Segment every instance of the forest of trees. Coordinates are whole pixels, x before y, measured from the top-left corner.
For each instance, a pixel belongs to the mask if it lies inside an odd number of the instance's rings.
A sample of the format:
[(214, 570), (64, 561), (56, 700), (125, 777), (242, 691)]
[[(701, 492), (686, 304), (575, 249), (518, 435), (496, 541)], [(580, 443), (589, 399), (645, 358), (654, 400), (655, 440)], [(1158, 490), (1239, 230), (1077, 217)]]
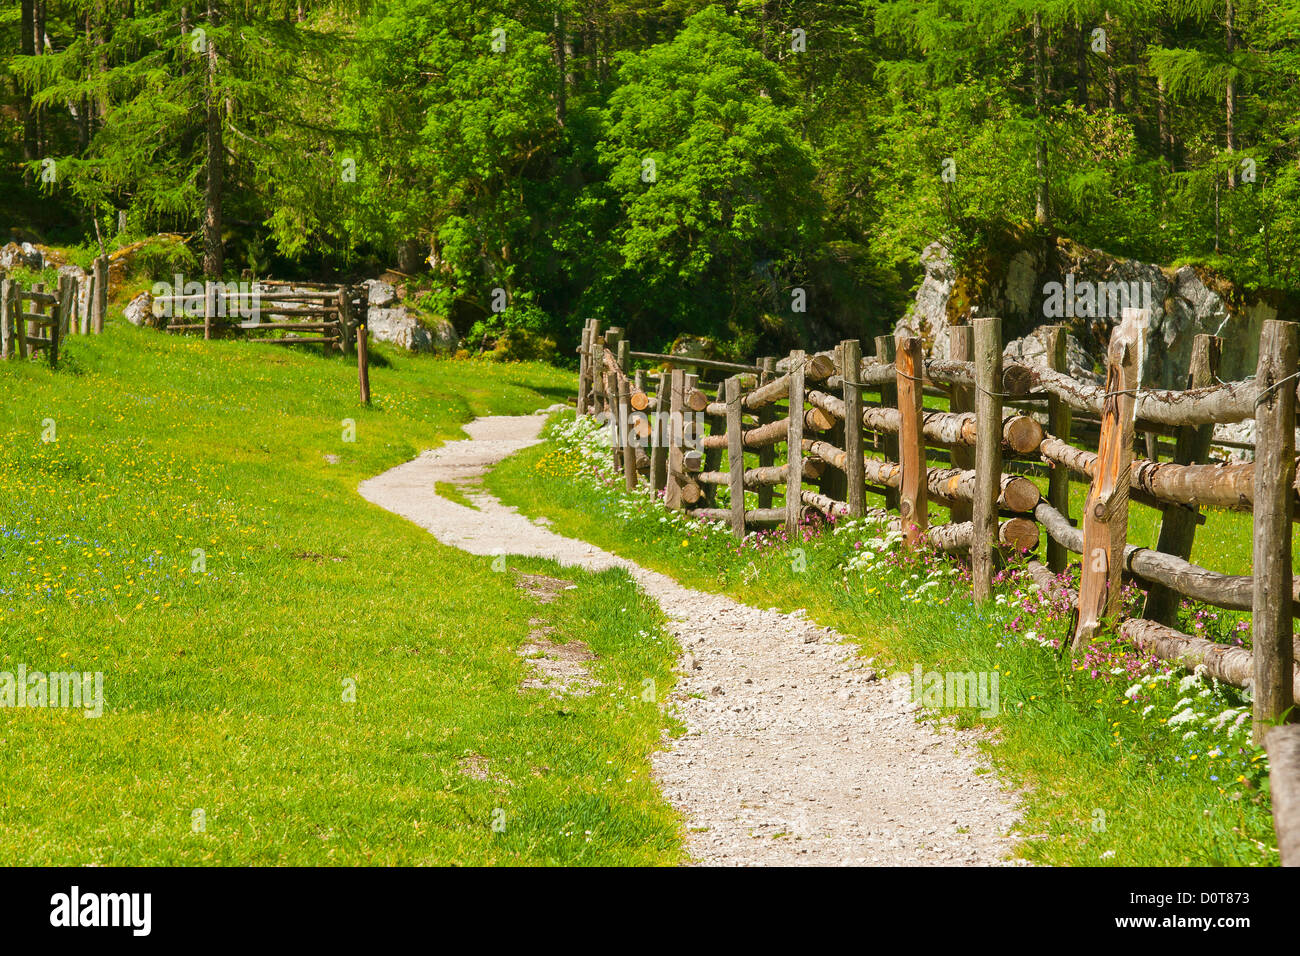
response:
[(860, 0), (517, 0), (5, 0), (0, 12), (0, 227), (0, 240), (118, 244), (162, 231), (189, 236), (190, 269), (212, 275), (356, 275), (394, 268), (430, 288), (432, 306), (471, 338), (513, 327), (570, 341), (586, 316), (628, 327), (640, 346), (664, 345), (680, 332), (711, 334), (733, 355), (809, 338), (809, 322), (862, 335), (899, 315), (919, 275), (918, 252), (938, 238), (962, 261), (1011, 238), (1059, 236), (1148, 262), (1205, 262), (1247, 287), (1300, 291), (1300, 0), (916, 0), (907, 3)]

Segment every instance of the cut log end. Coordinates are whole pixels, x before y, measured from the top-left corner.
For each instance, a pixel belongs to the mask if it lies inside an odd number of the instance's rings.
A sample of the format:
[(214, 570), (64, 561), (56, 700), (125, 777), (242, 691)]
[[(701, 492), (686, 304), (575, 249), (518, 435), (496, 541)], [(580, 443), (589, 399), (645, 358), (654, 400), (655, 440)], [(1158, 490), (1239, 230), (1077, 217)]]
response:
[(1003, 390), (1006, 395), (1013, 397), (1023, 397), (1031, 392), (1036, 382), (1034, 372), (1026, 366), (1017, 364), (1010, 364), (1004, 367), (1002, 380)]
[(819, 354), (811, 357), (805, 367), (805, 380), (810, 381), (822, 381), (836, 372), (835, 362), (828, 356)]
[(1030, 454), (1038, 449), (1043, 440), (1044, 434), (1042, 426), (1034, 419), (1028, 416), (1015, 416), (1006, 423), (1004, 430), (1004, 437), (1009, 447), (1014, 451), (1020, 454)]
[(1037, 486), (1028, 478), (1021, 476), (1014, 476), (1005, 481), (1002, 491), (1002, 504), (1006, 509), (1018, 512), (1032, 512), (1041, 499), (1041, 494)]
[(1002, 544), (1022, 552), (1036, 549), (1039, 542), (1039, 529), (1037, 523), (1029, 519), (1023, 518), (1010, 518), (1000, 526), (999, 537)]
[(814, 407), (805, 411), (804, 419), (805, 427), (817, 431), (827, 431), (836, 424), (837, 420), (832, 414), (821, 408)]
[(710, 400), (706, 392), (697, 388), (689, 392), (686, 399), (687, 406), (693, 411), (698, 412), (702, 412), (706, 410), (710, 404)]

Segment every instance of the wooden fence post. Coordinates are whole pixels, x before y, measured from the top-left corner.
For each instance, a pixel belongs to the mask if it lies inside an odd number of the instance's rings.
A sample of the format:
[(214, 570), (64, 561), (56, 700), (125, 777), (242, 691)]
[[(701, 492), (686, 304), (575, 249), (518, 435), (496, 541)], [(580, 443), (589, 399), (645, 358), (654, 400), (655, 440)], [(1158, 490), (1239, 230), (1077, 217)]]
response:
[(1270, 774), (1270, 799), (1281, 864), (1284, 868), (1300, 866), (1300, 725), (1293, 724), (1277, 727), (1269, 727), (1266, 740)]
[(589, 319), (584, 325), (581, 335), (579, 354), (579, 377), (576, 418), (581, 418), (587, 414), (588, 393), (591, 383), (590, 341), (591, 335), (591, 323)]
[[(612, 420), (615, 440), (612, 445), (613, 466), (616, 472), (623, 468), (623, 447), (622, 443), (623, 417), (619, 401), (619, 377), (609, 373), (603, 353), (601, 357), (600, 371), (606, 377), (610, 416)], [(606, 333), (605, 347), (617, 364), (617, 356), (621, 354), (622, 328), (612, 327)]]
[(730, 522), (732, 530), (737, 538), (743, 540), (745, 533), (745, 517), (743, 427), (741, 413), (741, 385), (738, 377), (732, 376), (724, 383), (726, 410), (725, 425), (728, 444), (728, 483), (730, 494)]
[(844, 381), (843, 392), (845, 407), (844, 437), (847, 465), (845, 477), (849, 515), (855, 518), (865, 515), (865, 474), (862, 411), (863, 407), (862, 388), (857, 384), (861, 379), (861, 346), (856, 338), (841, 343), (841, 376)]
[[(42, 332), (47, 327), (42, 323), (35, 325), (35, 338), (44, 341), (36, 348), (45, 347), (47, 360), (53, 368), (57, 342), (57, 321), (50, 330), (48, 339)], [(32, 302), (32, 313), (45, 317), (47, 310), (44, 302)], [(34, 292), (45, 294), (45, 283), (37, 283), (34, 287)], [(51, 308), (49, 312), (53, 313), (55, 309)]]
[(898, 440), (901, 472), (900, 479), (899, 508), (906, 548), (915, 548), (928, 527), (928, 501), (927, 464), (922, 427), (922, 379), (924, 368), (921, 340), (915, 337), (908, 337), (899, 342), (895, 360), (896, 366), (897, 398), (900, 420)]
[(603, 369), (603, 348), (598, 321), (593, 320), (590, 339), (590, 349), (589, 364), (591, 368), (593, 399), (593, 406), (596, 414), (607, 411), (605, 404), (605, 391)]
[[(1056, 325), (1045, 328), (1046, 364), (1053, 371), (1064, 372), (1068, 371), (1068, 359), (1067, 355), (1068, 335), (1065, 326)], [(1067, 467), (1054, 463), (1049, 474), (1047, 499), (1049, 504), (1068, 520), (1069, 508), (1070, 474)], [(1053, 394), (1048, 400), (1048, 424), (1050, 433), (1063, 441), (1069, 442), (1072, 423), (1071, 407)], [(1048, 534), (1047, 539), (1047, 566), (1054, 574), (1059, 574), (1065, 570), (1070, 560), (1069, 551)]]
[(205, 280), (204, 287), (204, 340), (211, 340), (212, 324), (216, 309), (214, 283), (210, 280)]
[[(1256, 380), (1260, 393), (1256, 408), (1256, 455), (1254, 475), (1254, 506), (1252, 629), (1254, 669), (1253, 696), (1253, 729), (1256, 745), (1263, 745), (1270, 724), (1278, 723), (1293, 706), (1292, 517), (1295, 475), (1296, 370), (1300, 344), (1300, 325), (1271, 319), (1263, 323)], [(1298, 716), (1292, 711), (1285, 722), (1295, 722)]]
[(4, 278), (0, 280), (0, 359), (8, 359), (12, 353), (13, 347), (13, 321), (10, 304), (12, 280)]
[[(713, 415), (705, 415), (704, 421), (709, 435), (727, 435), (728, 420), (725, 414), (721, 416)], [(703, 471), (717, 471), (721, 468), (723, 448), (709, 448), (704, 451)], [(706, 485), (703, 489), (705, 502), (710, 508), (716, 505), (716, 485)], [(726, 395), (727, 383), (725, 379), (717, 385), (715, 403), (725, 404), (727, 400)]]
[(997, 317), (976, 317), (973, 328), (976, 415), (975, 488), (972, 509), (972, 541), (970, 549), (973, 593), (976, 602), (991, 598), (995, 546), (999, 540), (998, 507), (1002, 470), (1002, 340), (1001, 319)]
[(669, 412), (670, 434), (667, 459), (667, 472), (665, 490), (665, 506), (674, 510), (681, 510), (682, 506), (681, 483), (680, 478), (683, 466), (682, 444), (684, 427), (683, 414), (684, 405), (683, 396), (684, 372), (679, 368), (674, 368), (671, 373), (671, 381), (669, 393)]
[(790, 352), (790, 366), (789, 371), (787, 452), (788, 466), (786, 477), (786, 507), (785, 526), (787, 537), (791, 541), (795, 540), (799, 530), (800, 516), (802, 512), (802, 447), (805, 395), (805, 368), (806, 356), (804, 350)]
[(1072, 647), (1077, 651), (1096, 634), (1103, 620), (1115, 616), (1120, 606), (1124, 552), (1127, 541), (1128, 508), (1131, 466), (1134, 453), (1135, 394), (1141, 371), (1148, 314), (1145, 310), (1126, 309), (1122, 322), (1113, 330), (1107, 354), (1107, 370), (1098, 457), (1084, 510), (1081, 564), (1082, 571), (1078, 601), (1078, 623)]
[(620, 442), (622, 450), (622, 465), (626, 491), (635, 491), (637, 478), (636, 471), (636, 449), (631, 415), (630, 394), (630, 384), (625, 377), (618, 381), (619, 394)]
[(28, 323), (24, 315), (21, 283), (13, 282), (10, 288), (10, 308), (11, 332), (15, 335), (16, 353), (19, 358), (26, 359), (29, 354), (27, 338), (28, 328)]
[[(955, 362), (970, 362), (974, 360), (973, 328), (968, 325), (949, 326), (949, 359)], [(951, 385), (950, 390), (950, 411), (956, 413), (976, 411), (975, 389), (964, 385)], [(976, 464), (976, 453), (973, 447), (965, 445), (955, 445), (950, 450), (950, 457), (953, 467), (968, 470), (974, 469)], [(962, 522), (972, 520), (973, 510), (970, 502), (956, 501), (950, 507), (952, 522)]]
[[(775, 379), (776, 356), (767, 356), (759, 359), (759, 385), (765, 384)], [(772, 467), (775, 463), (775, 445), (766, 445), (758, 451), (758, 463), (760, 467)], [(772, 506), (773, 486), (764, 485), (758, 489), (757, 506), (764, 509)], [(762, 425), (775, 420), (775, 404), (769, 403), (758, 410), (758, 423)]]
[(78, 280), (78, 301), (79, 333), (86, 336), (92, 332), (92, 322), (91, 313), (92, 309), (93, 277), (89, 275), (83, 275)]
[(371, 399), (368, 372), (368, 329), (364, 322), (357, 326), (357, 353), (360, 401), (364, 404), (369, 405)]
[(70, 314), (73, 308), (74, 292), (71, 276), (64, 275), (59, 277), (57, 291), (58, 301), (56, 306), (57, 318), (54, 328), (52, 347), (51, 366), (55, 365), (62, 338), (69, 330)]
[(670, 391), (670, 373), (660, 371), (656, 391), (650, 455), (651, 483), (656, 491), (665, 490), (667, 481), (668, 446), (671, 441), (671, 420), (668, 416), (669, 406), (668, 399)]
[[(848, 502), (848, 482), (846, 470), (832, 467), (825, 468), (817, 481), (817, 488), (820, 493), (834, 500)], [(837, 419), (829, 430), (820, 437), (835, 447), (846, 448), (846, 422)], [(832, 352), (832, 358), (835, 364), (836, 374), (846, 378), (844, 359), (845, 340), (842, 340)], [(857, 382), (860, 372), (856, 370), (846, 377)], [(846, 398), (851, 389), (847, 386), (843, 386), (843, 393)]]
[(93, 263), (93, 285), (92, 326), (95, 334), (102, 333), (104, 325), (107, 306), (109, 266), (107, 257), (103, 255), (96, 257)]
[[(1186, 560), (1191, 556), (1199, 511), (1195, 506), (1175, 504), (1164, 506), (1156, 550)], [(1219, 363), (1221, 339), (1207, 334), (1200, 334), (1194, 337), (1187, 387), (1191, 389), (1211, 386), (1216, 380)], [(1207, 461), (1212, 435), (1213, 425), (1181, 426), (1177, 431), (1174, 462), (1185, 465)], [(1181, 596), (1175, 591), (1160, 584), (1150, 583), (1141, 617), (1173, 627), (1177, 625)]]
[[(888, 432), (878, 437), (878, 450), (889, 461), (901, 464), (899, 436)], [(896, 342), (892, 335), (875, 336), (874, 344), (878, 361), (885, 364), (894, 363), (896, 356)], [(893, 384), (885, 384), (880, 387), (880, 403), (882, 407), (898, 407), (898, 390)], [(884, 496), (886, 509), (897, 510), (900, 504), (900, 496), (898, 488), (886, 487)]]
[[(352, 342), (355, 335), (355, 325), (351, 306), (350, 291), (344, 286), (340, 286), (335, 300), (338, 313), (338, 320), (340, 339), (340, 349), (345, 356), (350, 355), (352, 350)], [(239, 317), (243, 318), (242, 310)]]

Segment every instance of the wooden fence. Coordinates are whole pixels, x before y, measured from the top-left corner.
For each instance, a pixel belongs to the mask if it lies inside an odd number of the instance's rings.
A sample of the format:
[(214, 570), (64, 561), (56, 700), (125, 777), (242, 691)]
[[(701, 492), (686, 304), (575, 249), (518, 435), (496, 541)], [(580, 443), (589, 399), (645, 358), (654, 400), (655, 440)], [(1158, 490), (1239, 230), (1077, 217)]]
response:
[(359, 287), (303, 282), (259, 281), (250, 288), (208, 280), (202, 293), (178, 294), (153, 298), (173, 313), (165, 330), (177, 334), (202, 331), (205, 340), (235, 336), (267, 344), (294, 345), (321, 345), (326, 354), (336, 350), (346, 355), (357, 352), (359, 396), (368, 405), (370, 400), (366, 290)]
[(47, 292), (44, 284), (40, 282), (25, 288), (20, 282), (6, 278), (0, 281), (0, 358), (25, 358), (43, 352), (52, 368), (57, 365), (61, 342), (70, 335), (102, 331), (102, 311), (95, 311), (99, 299), (92, 276), (79, 279), (66, 275), (60, 277), (55, 291)]
[[(902, 529), (905, 548), (928, 545), (969, 557), (975, 599), (989, 598), (996, 564), (1019, 551), (1042, 588), (1055, 589), (1071, 555), (1082, 555), (1079, 592), (1066, 592), (1077, 611), (1072, 647), (1077, 651), (1109, 623), (1142, 651), (1252, 691), (1255, 740), (1300, 767), (1300, 747), (1291, 728), (1269, 728), (1295, 718), (1292, 708), (1297, 680), (1292, 625), (1300, 600), (1292, 575), (1292, 527), (1297, 517), (1296, 426), (1298, 326), (1281, 320), (1264, 323), (1255, 379), (1221, 384), (1217, 378), (1218, 338), (1197, 335), (1186, 390), (1145, 389), (1139, 381), (1148, 315), (1132, 309), (1111, 336), (1105, 385), (1082, 384), (1065, 373), (1066, 329), (1050, 327), (1045, 365), (1004, 364), (1000, 318), (985, 318), (951, 329), (951, 359), (925, 361), (917, 338), (877, 337), (874, 356), (863, 359), (858, 340), (846, 340), (830, 352), (737, 364), (632, 351), (619, 330), (588, 322), (580, 347), (578, 415), (607, 414), (616, 437), (613, 454), (630, 491), (643, 479), (663, 490), (666, 507), (728, 523), (739, 538), (750, 528), (783, 526), (791, 536), (809, 516), (876, 516)], [(1206, 505), (1254, 514), (1253, 574), (1227, 575), (1189, 563), (1194, 536)], [(1175, 629), (1181, 598), (1252, 614), (1253, 650), (1216, 643)], [(1255, 461), (1237, 463), (1209, 462), (1212, 426), (1249, 419), (1256, 421)], [(1136, 547), (1126, 542), (1130, 501), (1162, 511), (1157, 548)], [(1147, 591), (1142, 616), (1121, 620), (1121, 586), (1126, 577)], [(1070, 480), (1089, 483), (1082, 516), (1069, 514)], [(689, 368), (730, 374), (710, 395)], [(1097, 423), (1088, 449), (1072, 434), (1075, 417)], [(647, 371), (633, 368), (638, 360), (666, 364), (650, 394)], [(930, 526), (929, 502), (950, 508), (951, 522)], [(929, 410), (922, 403), (926, 393), (947, 396), (949, 411)], [(1300, 808), (1299, 772), (1279, 785)], [(1300, 863), (1300, 814), (1287, 830)], [(1048, 475), (1046, 495), (1023, 472), (1036, 469)], [(1170, 460), (1161, 460), (1159, 437), (1172, 439)], [(729, 488), (727, 507), (718, 507), (714, 490)], [(884, 508), (868, 508), (868, 494), (878, 496)], [(1042, 528), (1047, 554), (1037, 555)], [(946, 454), (948, 468), (929, 465)]]
[(229, 283), (207, 280), (202, 292), (154, 297), (153, 303), (162, 305), (170, 316), (165, 331), (175, 333), (202, 332), (204, 338), (245, 337), (268, 344), (304, 345), (321, 344), (326, 352), (337, 350), (349, 355), (355, 343), (357, 327), (364, 323), (365, 307), (364, 292), (348, 286), (281, 282)]

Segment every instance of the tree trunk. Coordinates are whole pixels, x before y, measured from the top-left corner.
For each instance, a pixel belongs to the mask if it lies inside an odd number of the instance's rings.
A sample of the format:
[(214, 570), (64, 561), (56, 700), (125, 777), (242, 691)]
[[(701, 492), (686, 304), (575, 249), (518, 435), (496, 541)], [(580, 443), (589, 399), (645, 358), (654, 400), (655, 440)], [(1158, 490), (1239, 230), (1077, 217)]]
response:
[(1036, 11), (1033, 20), (1034, 99), (1037, 124), (1036, 166), (1037, 189), (1035, 218), (1037, 223), (1044, 225), (1049, 224), (1049, 181), (1047, 144), (1046, 91), (1046, 71), (1044, 42), (1041, 13)]
[[(217, 75), (218, 65), (215, 39), (210, 30), (206, 38), (206, 55), (207, 73), (205, 134), (206, 142), (206, 177), (203, 234), (204, 251), (203, 268), (206, 277), (220, 278), (224, 270), (224, 252), (222, 238), (222, 216), (224, 157), (222, 121), (220, 114), (220, 98), (217, 91)], [(208, 0), (207, 21), (210, 29), (218, 25), (217, 0)]]
[[(38, 157), (37, 130), (36, 116), (29, 93), (24, 88), (20, 94), (20, 107), (23, 119), (23, 156), (25, 161), (34, 161)], [(25, 56), (35, 55), (35, 0), (21, 0), (20, 53)]]
[[(1227, 151), (1234, 154), (1237, 147), (1236, 133), (1237, 95), (1238, 94), (1236, 80), (1231, 78), (1227, 82), (1225, 94), (1225, 128)], [(1225, 21), (1225, 47), (1228, 60), (1231, 64), (1236, 45), (1235, 24), (1235, 7), (1234, 0), (1226, 0)], [(1228, 172), (1227, 185), (1229, 189), (1235, 188), (1235, 169), (1230, 166)]]

